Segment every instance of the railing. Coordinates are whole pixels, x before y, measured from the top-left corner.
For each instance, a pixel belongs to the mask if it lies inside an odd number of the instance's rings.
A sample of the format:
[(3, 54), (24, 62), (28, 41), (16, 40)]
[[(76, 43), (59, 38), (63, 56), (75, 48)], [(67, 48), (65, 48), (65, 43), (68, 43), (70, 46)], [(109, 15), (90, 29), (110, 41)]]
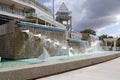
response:
[(35, 7), (45, 12), (49, 15), (52, 14), (48, 11), (47, 11), (36, 4), (30, 0), (18, 0), (26, 3), (27, 3), (34, 6)]
[(2, 11), (14, 14), (26, 17), (37, 17), (37, 14), (33, 12), (31, 13), (26, 13), (22, 10), (15, 8), (13, 8), (10, 6), (2, 4), (0, 4), (0, 11)]
[(19, 0), (30, 4), (31, 4), (31, 1), (29, 0)]
[(0, 10), (6, 12), (19, 15), (24, 16), (25, 15), (24, 11), (16, 8), (13, 8), (10, 6), (2, 4), (0, 4)]
[(26, 15), (24, 16), (28, 17), (32, 17), (37, 18), (37, 14), (33, 12), (34, 13), (26, 13)]

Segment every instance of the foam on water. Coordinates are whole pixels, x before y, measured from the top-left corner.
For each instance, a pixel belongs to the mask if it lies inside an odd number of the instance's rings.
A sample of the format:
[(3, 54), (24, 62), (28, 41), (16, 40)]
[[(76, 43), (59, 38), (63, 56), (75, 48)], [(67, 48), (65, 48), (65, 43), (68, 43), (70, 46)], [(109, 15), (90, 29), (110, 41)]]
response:
[(29, 32), (31, 31), (27, 30), (22, 30), (22, 32), (30, 33)]

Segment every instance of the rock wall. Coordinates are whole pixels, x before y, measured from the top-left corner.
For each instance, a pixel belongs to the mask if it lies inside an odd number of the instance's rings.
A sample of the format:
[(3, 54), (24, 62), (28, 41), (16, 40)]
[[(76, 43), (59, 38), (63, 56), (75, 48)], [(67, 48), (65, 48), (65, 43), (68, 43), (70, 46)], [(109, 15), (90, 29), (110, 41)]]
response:
[[(37, 57), (41, 55), (43, 51), (43, 46), (47, 48), (49, 53), (50, 53), (50, 51), (54, 54), (58, 52), (56, 50), (56, 52), (49, 48), (50, 47), (45, 46), (46, 41), (45, 43), (44, 40), (47, 39), (51, 39), (54, 43), (54, 41), (58, 41), (59, 43), (64, 44), (66, 43), (66, 39), (65, 32), (63, 33), (56, 32), (52, 31), (36, 29), (27, 27), (27, 29), (24, 25), (24, 27), (20, 26), (17, 24), (16, 25), (16, 21), (12, 21), (12, 22), (7, 23), (7, 26), (5, 27), (10, 27), (5, 29), (7, 31), (11, 30), (11, 32), (9, 33), (7, 33), (0, 35), (0, 56), (3, 58), (17, 59), (24, 58), (32, 58)], [(43, 40), (39, 37), (35, 36), (35, 35), (39, 34), (44, 38)], [(22, 32), (26, 30), (29, 30), (29, 32)]]

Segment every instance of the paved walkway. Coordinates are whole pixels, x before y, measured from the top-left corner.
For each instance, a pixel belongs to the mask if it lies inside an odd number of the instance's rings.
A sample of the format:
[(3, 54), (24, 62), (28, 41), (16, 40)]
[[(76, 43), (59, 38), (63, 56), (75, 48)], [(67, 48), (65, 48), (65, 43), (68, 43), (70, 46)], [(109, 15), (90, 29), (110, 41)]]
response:
[(96, 65), (80, 69), (64, 73), (56, 75), (54, 75), (52, 76), (39, 79), (36, 80), (120, 80), (120, 58), (116, 58), (118, 59), (114, 59), (114, 60), (103, 63)]

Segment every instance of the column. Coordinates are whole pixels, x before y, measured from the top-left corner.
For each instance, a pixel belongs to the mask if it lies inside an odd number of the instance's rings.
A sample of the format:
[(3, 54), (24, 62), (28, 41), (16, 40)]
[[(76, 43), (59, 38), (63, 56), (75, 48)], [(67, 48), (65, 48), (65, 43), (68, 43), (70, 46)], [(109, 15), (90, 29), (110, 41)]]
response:
[(36, 24), (38, 24), (38, 19), (36, 19)]
[(105, 49), (108, 50), (107, 45), (107, 41), (105, 41)]
[(51, 28), (52, 27), (52, 23), (50, 23)]
[(114, 40), (114, 46), (113, 51), (116, 51), (116, 40)]
[(48, 26), (46, 24), (46, 20), (45, 22), (45, 26)]
[(1, 61), (1, 56), (0, 58), (0, 63)]
[(68, 25), (68, 20), (66, 21), (67, 23), (67, 27)]
[[(38, 24), (38, 20), (37, 18), (35, 23)], [(35, 27), (34, 29), (34, 33), (36, 33)]]

